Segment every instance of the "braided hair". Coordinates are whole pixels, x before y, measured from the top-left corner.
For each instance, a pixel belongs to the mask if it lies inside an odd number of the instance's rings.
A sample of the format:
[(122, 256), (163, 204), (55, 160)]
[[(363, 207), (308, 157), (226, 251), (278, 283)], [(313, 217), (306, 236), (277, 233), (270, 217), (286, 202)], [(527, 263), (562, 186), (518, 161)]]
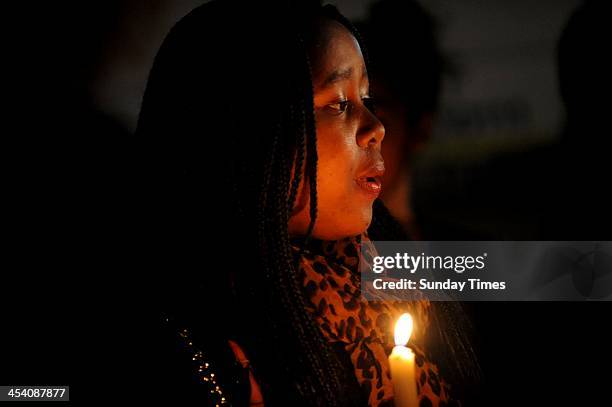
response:
[[(161, 275), (156, 294), (164, 311), (170, 310), (183, 316), (191, 325), (203, 327), (205, 338), (236, 339), (250, 359), (267, 405), (346, 406), (364, 405), (368, 395), (363, 396), (352, 371), (323, 335), (306, 308), (296, 255), (292, 250), (288, 226), (301, 183), (309, 186), (310, 220), (305, 241), (311, 236), (317, 217), (317, 143), (312, 78), (308, 48), (317, 26), (314, 22), (323, 15), (340, 23), (361, 40), (353, 26), (332, 6), (323, 7), (316, 1), (281, 1), (264, 4), (235, 0), (214, 0), (195, 9), (172, 28), (156, 56), (143, 99), (136, 136), (142, 155), (142, 173), (148, 192), (144, 205), (149, 216), (143, 230), (151, 250), (151, 267)], [(376, 201), (370, 234), (383, 237), (385, 228), (400, 233), (397, 225), (381, 203)]]
[[(149, 186), (148, 202), (154, 222), (147, 233), (151, 237), (155, 267), (163, 269), (159, 293), (164, 310), (174, 309), (193, 324), (208, 327), (207, 336), (217, 335), (236, 339), (250, 357), (267, 405), (341, 406), (361, 403), (355, 380), (305, 309), (306, 305), (288, 231), (289, 218), (296, 203), (299, 186), (303, 183), (309, 185), (310, 215), (307, 238), (311, 235), (317, 216), (317, 145), (310, 63), (307, 52), (316, 17), (329, 16), (351, 28), (335, 9), (310, 1), (296, 2), (288, 1), (256, 6), (244, 1), (211, 1), (185, 16), (169, 33), (155, 59), (143, 100), (137, 131), (137, 143), (142, 145), (144, 174)], [(199, 265), (208, 244), (216, 259), (232, 259), (222, 271), (203, 271)], [(212, 244), (206, 242), (205, 237), (213, 237)]]

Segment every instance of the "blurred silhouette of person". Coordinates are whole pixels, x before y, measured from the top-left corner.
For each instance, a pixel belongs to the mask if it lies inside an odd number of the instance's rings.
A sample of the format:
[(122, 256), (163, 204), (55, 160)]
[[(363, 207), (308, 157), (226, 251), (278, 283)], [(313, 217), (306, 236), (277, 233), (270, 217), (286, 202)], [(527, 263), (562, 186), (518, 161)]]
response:
[[(610, 201), (605, 184), (605, 175), (609, 168), (608, 160), (611, 142), (606, 131), (608, 126), (606, 110), (608, 103), (602, 101), (609, 88), (609, 60), (604, 53), (608, 30), (606, 4), (600, 1), (586, 1), (573, 13), (564, 29), (558, 45), (558, 65), (560, 93), (565, 107), (566, 117), (565, 128), (557, 141), (518, 150), (494, 153), (482, 161), (471, 163), (464, 168), (457, 166), (451, 174), (461, 179), (459, 186), (454, 186), (443, 178), (427, 180), (427, 190), (422, 190), (413, 182), (412, 207), (420, 226), (421, 238), (428, 240), (604, 240), (610, 236)], [(388, 203), (391, 210), (395, 207)]]
[(430, 138), (434, 116), (438, 106), (443, 68), (443, 63), (436, 36), (436, 27), (433, 17), (416, 1), (382, 0), (374, 4), (370, 10), (369, 18), (359, 26), (368, 45), (369, 54), (372, 61), (372, 92), (374, 96), (377, 114), (385, 126), (386, 132), (383, 154), (386, 164), (386, 170), (381, 198), (390, 211), (413, 238), (418, 238), (419, 234), (411, 203), (411, 164), (414, 157)]
[(610, 60), (606, 52), (610, 35), (608, 7), (604, 1), (590, 0), (584, 2), (571, 16), (563, 32), (558, 45), (558, 69), (560, 92), (565, 107), (566, 123), (556, 152), (554, 192), (550, 195), (554, 200), (549, 202), (550, 216), (544, 226), (546, 235), (554, 239), (573, 240), (597, 240), (608, 239), (611, 234), (611, 205), (606, 176), (610, 169), (610, 150), (612, 143), (609, 133), (609, 102), (604, 99), (610, 94)]

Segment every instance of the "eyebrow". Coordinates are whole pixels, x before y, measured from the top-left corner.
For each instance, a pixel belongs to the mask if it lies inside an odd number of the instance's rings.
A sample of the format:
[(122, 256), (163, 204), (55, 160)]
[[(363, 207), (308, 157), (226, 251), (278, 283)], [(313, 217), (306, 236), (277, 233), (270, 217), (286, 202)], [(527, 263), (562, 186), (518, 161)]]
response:
[[(337, 70), (328, 75), (321, 85), (322, 88), (325, 88), (337, 82), (350, 79), (353, 73), (353, 67), (347, 67), (349, 68), (341, 69)], [(365, 66), (362, 66), (362, 72), (363, 76), (367, 76), (367, 71)]]

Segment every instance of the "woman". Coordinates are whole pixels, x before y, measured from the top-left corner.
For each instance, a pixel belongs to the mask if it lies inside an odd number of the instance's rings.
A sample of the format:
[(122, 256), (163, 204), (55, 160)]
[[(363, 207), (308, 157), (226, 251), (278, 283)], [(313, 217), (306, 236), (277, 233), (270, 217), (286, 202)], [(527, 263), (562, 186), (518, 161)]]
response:
[[(144, 167), (151, 182), (151, 244), (156, 248), (153, 266), (165, 275), (161, 292), (169, 338), (162, 347), (181, 349), (161, 362), (170, 382), (183, 389), (173, 393), (213, 404), (319, 406), (391, 405), (393, 394), (386, 357), (391, 349), (391, 323), (402, 309), (410, 309), (422, 326), (430, 319), (428, 302), (402, 305), (366, 303), (359, 296), (358, 250), (361, 240), (372, 238), (402, 239), (404, 234), (377, 199), (385, 166), (380, 153), (385, 130), (372, 111), (365, 59), (355, 30), (335, 9), (310, 2), (285, 2), (256, 6), (248, 2), (217, 0), (196, 9), (173, 27), (156, 57), (143, 102), (137, 133), (146, 158)], [(422, 399), (435, 405), (449, 400), (449, 387), (439, 378), (437, 368), (419, 352), (419, 367), (424, 376), (418, 385)], [(181, 361), (193, 362), (193, 366), (181, 367)]]

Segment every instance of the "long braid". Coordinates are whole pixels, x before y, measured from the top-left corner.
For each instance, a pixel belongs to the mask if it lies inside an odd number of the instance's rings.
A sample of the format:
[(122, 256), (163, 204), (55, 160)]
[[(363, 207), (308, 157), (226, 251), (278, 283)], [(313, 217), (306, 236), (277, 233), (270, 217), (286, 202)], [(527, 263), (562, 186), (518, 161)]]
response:
[[(312, 373), (303, 379), (307, 380), (299, 390), (303, 395), (322, 400), (325, 405), (338, 405), (337, 396), (341, 383), (336, 372), (340, 367), (331, 353), (329, 345), (324, 339), (308, 313), (304, 312), (306, 305), (302, 292), (302, 283), (294, 265), (294, 259), (289, 246), (289, 239), (287, 226), (289, 217), (288, 206), (283, 211), (282, 204), (287, 202), (288, 175), (293, 164), (284, 157), (296, 157), (295, 164), (296, 171), (289, 196), (290, 203), (295, 200), (296, 186), (299, 182), (302, 164), (306, 155), (307, 172), (310, 189), (310, 211), (311, 219), (307, 235), (310, 236), (316, 220), (317, 209), (316, 180), (317, 155), (316, 148), (316, 128), (314, 122), (314, 110), (312, 104), (312, 88), (308, 61), (302, 82), (307, 84), (301, 98), (300, 109), (303, 120), (297, 123), (296, 140), (297, 154), (284, 154), (273, 162), (277, 164), (275, 188), (270, 192), (270, 206), (278, 215), (274, 236), (270, 236), (271, 242), (275, 247), (274, 256), (268, 257), (270, 268), (279, 272), (274, 278), (276, 293), (288, 315), (290, 326), (297, 330), (296, 335), (302, 354), (307, 360), (308, 365), (312, 367)], [(316, 389), (324, 388), (324, 394), (317, 394)]]
[[(333, 406), (342, 404), (337, 396), (341, 394), (342, 383), (339, 373), (342, 368), (331, 348), (309, 314), (305, 312), (306, 304), (302, 291), (302, 282), (297, 272), (298, 266), (288, 244), (289, 240), (287, 224), (297, 196), (297, 192), (302, 179), (308, 182), (309, 189), (310, 219), (303, 248), (311, 237), (316, 223), (318, 207), (317, 186), (317, 171), (318, 159), (316, 126), (313, 102), (312, 72), (308, 55), (304, 48), (305, 70), (301, 81), (304, 85), (300, 108), (301, 120), (292, 122), (297, 125), (296, 131), (295, 152), (284, 156), (295, 157), (295, 161), (287, 160), (282, 157), (276, 161), (279, 171), (275, 191), (276, 199), (271, 197), (271, 203), (278, 198), (278, 207), (274, 208), (275, 213), (279, 215), (276, 232), (269, 243), (275, 245), (274, 256), (265, 256), (272, 263), (268, 266), (280, 273), (274, 277), (276, 293), (286, 311), (290, 326), (295, 329), (299, 348), (311, 369), (310, 374), (305, 376), (297, 391), (308, 399), (321, 401), (322, 405)], [(292, 183), (287, 176), (294, 167), (294, 177)], [(295, 109), (291, 106), (290, 117), (295, 119)], [(280, 206), (282, 202), (286, 202), (287, 214)], [(301, 175), (305, 159), (306, 163), (304, 170), (306, 178)], [(305, 46), (303, 39), (298, 35), (300, 45)], [(317, 394), (316, 388), (323, 390), (323, 394)], [(288, 199), (287, 190), (290, 184)]]
[[(267, 267), (274, 272), (271, 276), (276, 298), (280, 300), (282, 306), (276, 309), (283, 310), (293, 332), (293, 337), (302, 351), (298, 358), (305, 357), (314, 374), (303, 376), (304, 381), (298, 390), (305, 398), (313, 400), (319, 397), (325, 401), (325, 405), (335, 405), (335, 390), (325, 378), (325, 359), (317, 357), (319, 349), (312, 343), (312, 339), (320, 335), (314, 328), (308, 314), (304, 312), (305, 306), (301, 292), (301, 284), (298, 280), (292, 262), (292, 257), (288, 243), (289, 239), (287, 226), (288, 220), (286, 201), (289, 182), (287, 174), (289, 166), (287, 160), (282, 156), (275, 160), (275, 182), (270, 191), (269, 210), (276, 212), (277, 216), (270, 224), (269, 233), (267, 233), (265, 239), (272, 249), (266, 259)], [(316, 387), (312, 381), (319, 380), (318, 387), (325, 390), (325, 394), (316, 394)]]
[[(271, 346), (272, 350), (281, 349), (288, 338), (298, 352), (280, 360), (280, 366), (290, 369), (289, 376), (294, 378), (295, 389), (307, 405), (339, 406), (347, 403), (347, 399), (343, 399), (344, 371), (335, 353), (308, 312), (302, 287), (303, 283), (298, 272), (299, 268), (289, 242), (288, 223), (302, 182), (309, 186), (309, 222), (302, 250), (312, 235), (318, 215), (317, 176), (318, 162), (316, 123), (313, 101), (312, 69), (303, 37), (298, 34), (298, 42), (302, 49), (302, 71), (297, 81), (302, 89), (292, 95), (297, 99), (288, 105), (288, 114), (274, 133), (268, 149), (269, 153), (265, 163), (258, 219), (261, 252), (268, 288), (273, 290), (267, 312), (279, 346)], [(328, 9), (333, 18), (346, 25), (347, 20), (341, 20), (338, 12)], [(288, 139), (292, 134), (294, 138), (293, 143)], [(275, 390), (271, 388), (269, 394), (274, 395)], [(347, 26), (352, 33), (354, 28)], [(292, 167), (294, 176), (290, 177)], [(276, 321), (284, 321), (281, 325)]]
[[(307, 87), (307, 96), (305, 100), (310, 102), (304, 108), (307, 126), (306, 131), (308, 135), (307, 149), (308, 161), (308, 170), (310, 193), (310, 221), (306, 235), (307, 240), (311, 237), (317, 217), (317, 167), (318, 163), (317, 138), (313, 101), (313, 95), (312, 80), (309, 79)], [(312, 78), (310, 62), (308, 56), (306, 56), (306, 61), (308, 72), (308, 78)]]
[(266, 224), (265, 220), (267, 216), (266, 209), (269, 196), (270, 185), (272, 184), (273, 167), (275, 162), (277, 147), (279, 143), (280, 134), (282, 130), (279, 125), (273, 133), (269, 151), (269, 155), (264, 163), (262, 182), (262, 186), (260, 194), (258, 209), (258, 217), (261, 221), (257, 222), (258, 228), (258, 234), (261, 247), (260, 248), (263, 258), (268, 257), (268, 251), (266, 235)]
[[(304, 130), (303, 132), (305, 119), (303, 109), (300, 109), (301, 115), (299, 116), (300, 124), (298, 124), (296, 138), (297, 136), (296, 145), (296, 158), (294, 168), (294, 179), (293, 179), (289, 196), (288, 203), (289, 213), (291, 214), (295, 205), (295, 202), (297, 198), (298, 189), (303, 177), (302, 177), (304, 161), (306, 153), (306, 133)], [(292, 105), (291, 110), (291, 117), (295, 117), (295, 110)]]
[[(320, 343), (312, 344), (312, 339), (322, 335), (316, 331), (305, 310), (305, 305), (301, 292), (301, 284), (298, 280), (293, 265), (293, 258), (290, 252), (288, 229), (290, 210), (296, 198), (298, 186), (302, 178), (302, 168), (306, 151), (306, 116), (302, 105), (299, 109), (304, 120), (294, 120), (295, 116), (290, 113), (289, 120), (279, 122), (266, 149), (268, 154), (264, 162), (257, 216), (259, 251), (262, 255), (265, 280), (274, 289), (274, 295), (270, 298), (277, 298), (280, 304), (271, 303), (267, 305), (269, 315), (280, 312), (285, 315), (278, 318), (288, 322), (285, 327), (296, 332), (278, 332), (279, 326), (272, 317), (271, 327), (276, 333), (276, 341), (284, 341), (288, 334), (297, 340), (296, 346), (303, 351), (298, 353), (298, 362), (304, 355), (313, 373), (301, 378), (307, 382), (299, 384), (299, 392), (307, 399), (314, 402), (318, 397), (328, 405), (336, 405), (334, 393), (338, 391), (326, 379), (325, 368), (326, 358), (317, 358)], [(296, 154), (288, 154), (286, 135), (293, 133), (296, 137)], [(288, 195), (290, 169), (293, 162), (286, 156), (295, 157), (295, 176)], [(304, 93), (297, 95), (298, 103), (303, 105)], [(316, 388), (325, 390), (324, 394), (317, 394)], [(253, 280), (249, 285), (258, 285)], [(295, 129), (287, 128), (293, 124)], [(296, 361), (298, 366), (303, 365)], [(312, 382), (318, 379), (318, 383)]]
[[(227, 185), (227, 192), (236, 198), (232, 205), (219, 204), (220, 215), (227, 221), (222, 230), (222, 236), (231, 238), (235, 232), (254, 244), (243, 249), (248, 255), (237, 257), (230, 271), (230, 290), (215, 291), (207, 301), (214, 305), (214, 299), (231, 297), (233, 316), (237, 323), (223, 316), (224, 328), (244, 346), (251, 359), (267, 405), (341, 406), (348, 404), (360, 390), (346, 379), (354, 372), (344, 370), (338, 356), (309, 312), (299, 268), (291, 245), (288, 224), (302, 184), (309, 188), (310, 219), (306, 238), (312, 237), (318, 210), (317, 177), (318, 155), (311, 68), (304, 37), (292, 20), (287, 22), (291, 30), (281, 26), (281, 30), (295, 35), (284, 37), (293, 69), (280, 72), (271, 82), (272, 90), (265, 100), (286, 101), (282, 111), (274, 118), (261, 106), (253, 106), (253, 114), (245, 113), (250, 120), (238, 121), (218, 100), (229, 101), (225, 86), (220, 86), (219, 75), (236, 73), (226, 61), (235, 61), (233, 49), (210, 34), (227, 28), (222, 23), (233, 11), (226, 2), (210, 2), (186, 17), (167, 39), (155, 62), (155, 80), (149, 84), (139, 129), (143, 137), (158, 140), (154, 147), (160, 158), (170, 154), (170, 164), (158, 159), (161, 168), (193, 165), (194, 170), (184, 184), (195, 191), (194, 208), (207, 198), (197, 184), (207, 176), (198, 151), (204, 151), (210, 142), (203, 135), (225, 130), (232, 138), (211, 138), (223, 152), (231, 145), (231, 185)], [(205, 309), (199, 306), (202, 299), (197, 297), (191, 309), (195, 323), (208, 320)], [(255, 29), (255, 19), (239, 16), (240, 23)], [(181, 180), (185, 175), (173, 168), (172, 175)], [(176, 211), (183, 211), (182, 202), (176, 202)], [(256, 137), (241, 137), (250, 130)], [(177, 108), (177, 100), (190, 109)], [(188, 226), (177, 224), (178, 232)], [(233, 37), (227, 44), (239, 44)], [(210, 54), (202, 53), (201, 49), (210, 50)], [(173, 149), (168, 151), (167, 140)]]

